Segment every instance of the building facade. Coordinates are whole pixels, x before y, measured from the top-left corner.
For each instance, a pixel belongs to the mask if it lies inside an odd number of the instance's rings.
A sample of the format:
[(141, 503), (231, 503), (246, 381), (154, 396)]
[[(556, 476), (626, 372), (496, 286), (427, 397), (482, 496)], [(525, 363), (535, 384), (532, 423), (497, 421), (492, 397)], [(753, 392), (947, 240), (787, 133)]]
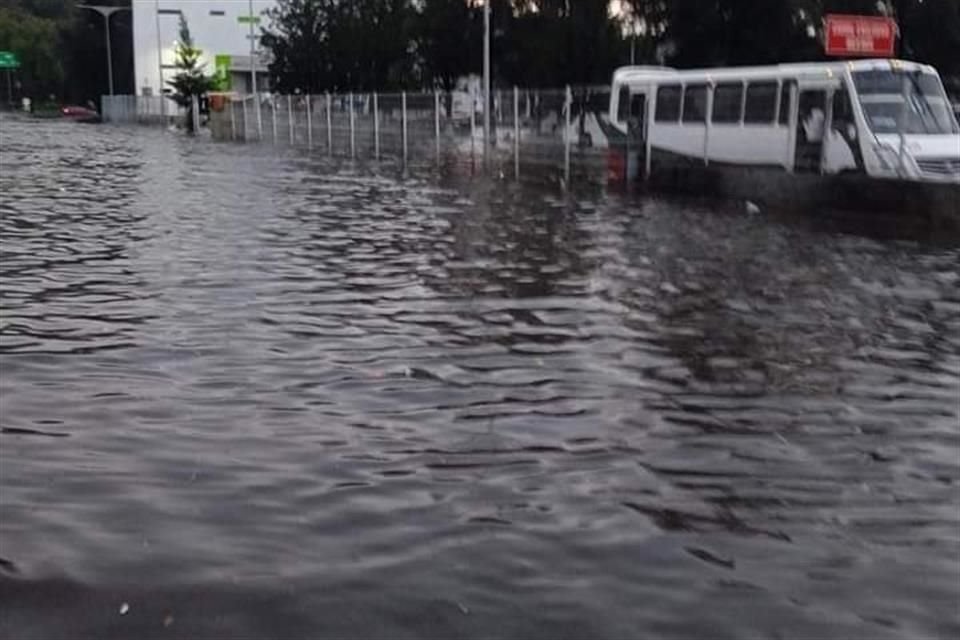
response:
[(206, 64), (206, 73), (217, 75), (223, 89), (248, 94), (252, 87), (251, 62), (255, 63), (258, 90), (267, 88), (266, 60), (258, 53), (251, 57), (251, 22), (255, 43), (259, 45), (260, 26), (265, 23), (263, 11), (276, 5), (274, 0), (132, 0), (135, 85), (139, 95), (156, 95), (170, 87), (166, 84), (175, 74), (176, 45), (179, 38), (179, 20), (182, 15), (186, 20), (195, 44), (202, 52), (202, 62)]

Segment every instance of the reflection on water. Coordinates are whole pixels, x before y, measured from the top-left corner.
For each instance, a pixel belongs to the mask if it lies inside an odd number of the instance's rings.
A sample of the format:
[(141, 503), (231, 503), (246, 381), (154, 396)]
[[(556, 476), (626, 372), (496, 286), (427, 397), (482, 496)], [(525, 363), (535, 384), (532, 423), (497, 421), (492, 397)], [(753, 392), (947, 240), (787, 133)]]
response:
[(958, 634), (960, 395), (960, 249), (821, 231), (796, 223), (656, 199), (570, 198), (502, 183), (453, 186), (424, 177), (400, 181), (269, 149), (209, 145), (151, 131), (5, 120), (3, 124), (0, 226), (0, 511), (0, 635), (16, 637), (157, 637), (172, 633), (219, 637), (374, 636), (647, 637), (946, 637)]

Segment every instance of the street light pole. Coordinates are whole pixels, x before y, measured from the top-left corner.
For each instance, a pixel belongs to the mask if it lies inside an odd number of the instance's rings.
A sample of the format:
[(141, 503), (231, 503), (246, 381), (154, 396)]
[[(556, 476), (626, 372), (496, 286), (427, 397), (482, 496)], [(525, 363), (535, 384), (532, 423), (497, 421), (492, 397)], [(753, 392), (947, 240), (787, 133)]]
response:
[(262, 118), (256, 78), (256, 39), (254, 31), (254, 15), (253, 0), (249, 0), (249, 24), (250, 56), (251, 74), (252, 92), (256, 117), (258, 140), (262, 138)]
[(483, 155), (485, 167), (487, 164), (490, 142), (490, 113), (491, 109), (490, 92), (491, 88), (490, 39), (491, 0), (484, 0), (484, 29), (483, 52), (483, 84), (484, 104), (483, 108), (484, 120), (483, 127), (484, 151)]
[(253, 0), (249, 0), (249, 8), (248, 12), (249, 20), (250, 59), (251, 71), (251, 82), (252, 92), (256, 101), (257, 90), (256, 83), (255, 52), (254, 19)]
[(160, 103), (160, 110), (161, 122), (164, 123), (166, 119), (166, 103), (164, 91), (162, 46), (161, 37), (160, 11), (159, 0), (155, 0), (155, 18), (157, 41), (158, 80), (158, 95)]
[(114, 96), (114, 91), (113, 78), (112, 57), (110, 31), (110, 18), (113, 13), (124, 10), (129, 10), (129, 7), (119, 7), (95, 5), (77, 5), (78, 8), (90, 9), (99, 13), (104, 17), (107, 61), (109, 95)]

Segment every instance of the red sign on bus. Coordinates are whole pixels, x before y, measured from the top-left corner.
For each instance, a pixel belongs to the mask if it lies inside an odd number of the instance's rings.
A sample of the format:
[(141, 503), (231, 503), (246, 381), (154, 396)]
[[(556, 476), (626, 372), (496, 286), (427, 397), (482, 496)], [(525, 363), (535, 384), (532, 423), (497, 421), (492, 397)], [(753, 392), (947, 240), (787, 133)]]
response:
[(826, 55), (848, 57), (856, 56), (875, 57), (890, 57), (894, 55), (897, 32), (897, 24), (893, 19), (885, 17), (831, 14), (825, 17)]

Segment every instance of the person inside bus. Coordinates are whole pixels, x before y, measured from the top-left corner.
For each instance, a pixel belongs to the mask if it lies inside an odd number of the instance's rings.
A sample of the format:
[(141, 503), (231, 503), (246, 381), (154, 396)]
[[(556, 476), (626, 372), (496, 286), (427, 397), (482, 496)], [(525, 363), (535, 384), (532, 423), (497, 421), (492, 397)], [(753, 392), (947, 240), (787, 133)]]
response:
[(825, 118), (826, 92), (817, 90), (815, 91), (804, 91), (800, 92), (798, 126), (805, 142), (819, 144), (823, 141)]
[(817, 106), (811, 106), (803, 119), (802, 123), (805, 139), (809, 142), (820, 143), (823, 139), (825, 116), (823, 109)]

